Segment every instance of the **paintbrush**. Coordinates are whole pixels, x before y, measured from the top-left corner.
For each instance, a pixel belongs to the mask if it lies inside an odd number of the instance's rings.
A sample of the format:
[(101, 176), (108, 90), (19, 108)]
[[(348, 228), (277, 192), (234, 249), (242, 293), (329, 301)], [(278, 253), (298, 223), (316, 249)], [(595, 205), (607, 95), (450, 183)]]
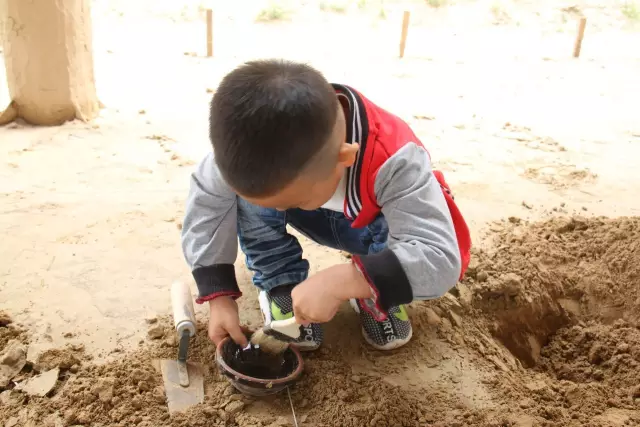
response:
[(250, 340), (253, 345), (258, 347), (264, 351), (273, 354), (279, 354), (285, 351), (288, 347), (290, 343), (298, 339), (300, 335), (300, 326), (296, 321), (294, 317), (284, 320), (274, 321), (253, 333)]

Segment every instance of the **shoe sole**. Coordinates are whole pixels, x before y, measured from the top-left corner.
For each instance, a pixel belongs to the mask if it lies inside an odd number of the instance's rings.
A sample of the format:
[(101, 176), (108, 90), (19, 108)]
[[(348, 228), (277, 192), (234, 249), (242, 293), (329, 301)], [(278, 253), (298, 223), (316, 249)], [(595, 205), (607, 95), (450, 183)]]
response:
[(385, 351), (394, 350), (403, 346), (409, 342), (412, 338), (413, 330), (411, 329), (407, 338), (401, 339), (396, 339), (388, 343), (383, 346), (381, 346), (373, 342), (369, 337), (364, 328), (361, 328), (361, 332), (363, 337), (367, 343), (369, 345), (377, 350)]
[(321, 344), (308, 344), (294, 343), (289, 344), (302, 352), (311, 352), (317, 350), (321, 347)]

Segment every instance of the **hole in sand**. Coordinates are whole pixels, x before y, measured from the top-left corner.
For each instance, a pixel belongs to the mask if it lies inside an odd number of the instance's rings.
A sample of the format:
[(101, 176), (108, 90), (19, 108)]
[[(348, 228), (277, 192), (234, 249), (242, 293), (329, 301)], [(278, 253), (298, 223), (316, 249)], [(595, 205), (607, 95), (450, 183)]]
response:
[[(604, 219), (555, 219), (544, 223), (526, 224), (513, 218), (500, 226), (491, 249), (477, 254), (462, 288), (468, 287), (473, 293), (472, 306), (482, 314), (482, 318), (491, 334), (532, 373), (542, 376), (525, 384), (532, 394), (542, 394), (550, 402), (561, 399), (562, 407), (556, 408), (550, 403), (543, 417), (558, 422), (567, 416), (580, 417), (579, 413), (565, 409), (587, 408), (608, 425), (628, 425), (631, 410), (636, 415), (640, 404), (640, 218)], [(548, 378), (560, 382), (551, 387)]]

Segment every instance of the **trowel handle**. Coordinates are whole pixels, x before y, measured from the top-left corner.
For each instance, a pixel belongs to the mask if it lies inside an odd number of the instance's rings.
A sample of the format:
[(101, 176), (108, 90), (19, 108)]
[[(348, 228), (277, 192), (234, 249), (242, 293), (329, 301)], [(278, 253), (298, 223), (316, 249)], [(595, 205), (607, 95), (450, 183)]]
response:
[(270, 328), (286, 335), (294, 339), (299, 338), (300, 334), (300, 324), (297, 323), (295, 317), (291, 317), (291, 318), (283, 320), (272, 321), (269, 325)]
[(182, 337), (184, 331), (189, 331), (189, 336), (192, 337), (195, 335), (196, 331), (195, 315), (192, 295), (188, 285), (183, 282), (173, 282), (171, 289), (171, 300), (173, 313), (174, 325), (179, 337)]

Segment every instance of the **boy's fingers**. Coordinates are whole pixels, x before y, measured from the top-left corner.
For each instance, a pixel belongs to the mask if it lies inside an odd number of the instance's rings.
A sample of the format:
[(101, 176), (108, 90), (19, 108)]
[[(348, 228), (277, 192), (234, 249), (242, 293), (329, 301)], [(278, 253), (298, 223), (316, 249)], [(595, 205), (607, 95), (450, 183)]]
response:
[(295, 314), (296, 322), (297, 323), (305, 327), (307, 327), (312, 323), (320, 323), (315, 320), (305, 316)]
[(227, 331), (234, 342), (243, 348), (247, 346), (248, 344), (248, 340), (240, 325), (235, 325), (235, 326), (228, 329)]
[(209, 338), (217, 347), (218, 343), (227, 335), (212, 334), (209, 334)]

